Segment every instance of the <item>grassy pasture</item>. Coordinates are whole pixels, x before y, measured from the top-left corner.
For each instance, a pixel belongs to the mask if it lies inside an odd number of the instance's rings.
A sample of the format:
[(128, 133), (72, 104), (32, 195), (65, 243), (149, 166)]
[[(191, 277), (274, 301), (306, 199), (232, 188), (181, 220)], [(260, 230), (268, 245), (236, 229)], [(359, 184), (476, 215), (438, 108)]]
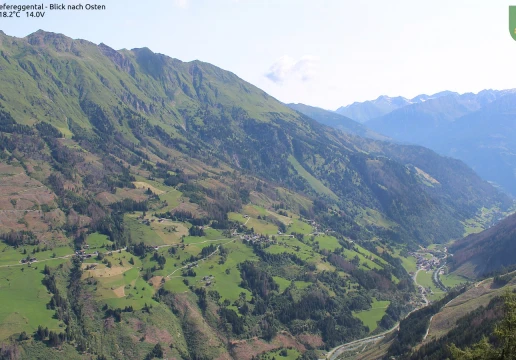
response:
[(452, 288), (459, 285), (467, 283), (469, 280), (459, 275), (456, 275), (452, 273), (452, 274), (441, 275), (440, 278), (441, 282), (447, 287), (452, 287)]
[(332, 236), (326, 235), (319, 235), (315, 237), (315, 241), (318, 241), (320, 249), (325, 249), (330, 251), (334, 251), (336, 249), (341, 247), (341, 246), (336, 238)]
[(265, 251), (271, 254), (275, 254), (288, 253), (296, 255), (303, 260), (307, 260), (318, 256), (318, 254), (315, 254), (311, 247), (305, 244), (294, 238), (288, 237), (280, 237), (277, 244), (272, 245), (266, 248)]
[(130, 232), (133, 243), (137, 243), (142, 242), (148, 245), (162, 245), (166, 243), (163, 240), (152, 228), (152, 227), (141, 223), (137, 218), (142, 213), (137, 213), (133, 214), (124, 214), (124, 223), (129, 231)]
[(139, 181), (138, 181), (133, 182), (133, 183), (137, 189), (142, 189), (146, 190), (150, 189), (154, 194), (159, 195), (163, 194), (166, 192), (162, 190), (155, 187), (147, 182)]
[[(20, 260), (24, 259), (28, 255), (31, 257), (35, 257), (38, 261), (51, 259), (56, 255), (55, 257), (60, 257), (68, 255), (73, 254), (73, 251), (70, 247), (66, 246), (55, 247), (55, 248), (49, 250), (33, 253), (33, 250), (37, 248), (37, 246), (24, 246), (17, 249), (10, 246), (4, 244), (0, 244), (0, 266), (3, 266), (20, 264)], [(23, 254), (24, 250), (26, 250), (27, 254)]]
[(435, 286), (432, 280), (433, 272), (434, 271), (425, 271), (423, 270), (418, 273), (416, 280), (416, 282), (426, 288), (431, 288), (429, 289), (433, 292), (427, 294), (427, 298), (431, 301), (434, 301), (439, 299), (443, 297), (445, 294), (442, 290)]
[[(291, 281), (282, 277), (277, 276), (273, 276), (274, 281), (279, 285), (279, 291), (282, 292), (291, 285)], [(304, 289), (310, 286), (311, 284), (310, 282), (302, 281), (294, 281), (295, 284), (298, 289)]]
[(230, 220), (237, 221), (245, 225), (248, 229), (253, 228), (256, 233), (266, 235), (275, 235), (278, 231), (278, 227), (274, 224), (264, 220), (260, 220), (255, 218), (250, 215), (249, 218), (245, 218), (242, 214), (236, 213), (229, 213), (228, 217)]
[(294, 360), (299, 359), (301, 355), (299, 351), (295, 349), (285, 349), (286, 353), (287, 353), (286, 356), (281, 356), (282, 350), (280, 349), (272, 351), (271, 351), (259, 356), (260, 360), (270, 359), (283, 360)]
[(310, 234), (314, 231), (313, 230), (312, 226), (304, 222), (299, 219), (293, 219), (292, 223), (291, 224), (288, 228), (287, 233), (294, 233), (292, 232), (300, 233), (305, 235)]
[(217, 290), (223, 299), (228, 299), (232, 302), (238, 299), (240, 293), (244, 292), (250, 299), (251, 293), (239, 286), (241, 280), (240, 273), (237, 267), (238, 264), (247, 260), (258, 260), (251, 248), (240, 242), (228, 242), (223, 245), (229, 252), (226, 260), (223, 264), (219, 264), (220, 259), (220, 255), (215, 255), (204, 261), (198, 263), (198, 267), (194, 267), (196, 277), (182, 277), (179, 269), (165, 284), (165, 289), (177, 293), (183, 292), (187, 290), (187, 286), (183, 283), (183, 279), (187, 279), (191, 285), (198, 286), (206, 286), (206, 281), (201, 280), (206, 276), (213, 276), (211, 283), (206, 290)]
[[(31, 266), (21, 266), (0, 268), (0, 339), (4, 339), (14, 333), (25, 331), (30, 334), (36, 330), (39, 325), (47, 327), (51, 330), (57, 330), (62, 331), (60, 323), (57, 319), (53, 319), (54, 311), (46, 308), (46, 304), (50, 301), (51, 295), (42, 283), (44, 277), (43, 272), (44, 264), (34, 264)], [(67, 260), (62, 259), (51, 260), (45, 263), (51, 267), (55, 267)]]
[(112, 240), (111, 242), (106, 235), (104, 235), (97, 233), (91, 233), (93, 234), (89, 234), (86, 240), (86, 244), (90, 245), (90, 249), (95, 249), (104, 247), (112, 244)]
[(358, 312), (353, 312), (353, 316), (361, 320), (364, 325), (369, 327), (370, 332), (374, 331), (378, 327), (377, 322), (380, 321), (385, 314), (386, 310), (390, 303), (390, 301), (377, 301), (374, 297), (371, 309)]
[[(145, 303), (149, 304), (153, 303), (154, 288), (141, 278), (138, 268), (142, 265), (141, 260), (125, 252), (113, 252), (111, 255), (104, 257), (112, 263), (112, 267), (110, 268), (99, 262), (94, 270), (84, 270), (83, 278), (93, 277), (97, 282), (91, 289), (99, 301), (103, 302), (114, 308), (120, 307), (131, 306), (135, 309), (141, 309)], [(134, 266), (128, 263), (130, 258), (133, 258)], [(90, 259), (83, 267), (89, 263), (93, 263), (94, 259)]]

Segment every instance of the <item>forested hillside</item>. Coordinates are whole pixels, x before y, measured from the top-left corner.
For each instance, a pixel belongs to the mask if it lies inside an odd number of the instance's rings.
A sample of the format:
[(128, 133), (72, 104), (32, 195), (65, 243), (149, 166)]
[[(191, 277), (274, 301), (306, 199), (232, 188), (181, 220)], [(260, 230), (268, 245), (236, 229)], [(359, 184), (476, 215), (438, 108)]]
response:
[(357, 137), (320, 124), (288, 107), (231, 73), (199, 61), (187, 63), (144, 49), (115, 51), (106, 45), (71, 39), (63, 35), (39, 31), (23, 39), (0, 34), (0, 290), (0, 335), (2, 356), (58, 358), (119, 358), (248, 359), (273, 355), (282, 349), (296, 357), (315, 358), (319, 351), (373, 332), (356, 314), (371, 309), (375, 303), (386, 304), (375, 331), (386, 329), (417, 304), (412, 280), (402, 264), (401, 254), (420, 245), (462, 237), (466, 221), (476, 216), (483, 207), (503, 211), (511, 205), (510, 199), (482, 180), (461, 162), (439, 156), (428, 149), (396, 145)]
[(498, 271), (504, 267), (510, 268), (511, 266), (516, 265), (516, 259), (514, 255), (516, 252), (516, 213), (499, 222), (497, 225), (496, 225), (480, 233), (470, 235), (461, 240), (454, 243), (450, 250), (455, 254), (452, 260), (452, 266), (456, 273), (472, 278), (474, 278)]

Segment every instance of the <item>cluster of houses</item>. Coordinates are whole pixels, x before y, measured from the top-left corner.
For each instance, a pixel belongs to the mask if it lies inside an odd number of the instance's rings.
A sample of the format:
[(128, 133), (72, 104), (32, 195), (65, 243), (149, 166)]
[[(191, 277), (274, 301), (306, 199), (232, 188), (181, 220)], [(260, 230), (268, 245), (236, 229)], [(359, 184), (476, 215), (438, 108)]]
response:
[(246, 242), (254, 244), (263, 244), (261, 243), (268, 244), (275, 244), (276, 242), (277, 241), (271, 239), (266, 236), (253, 233), (254, 234), (250, 234), (240, 235), (240, 239)]
[(23, 264), (27, 264), (25, 263), (29, 264), (38, 260), (34, 257), (30, 257), (32, 258), (25, 258), (20, 261)]
[(314, 230), (314, 232), (318, 232), (320, 230), (320, 226), (316, 221), (312, 220), (306, 220), (306, 222), (312, 226)]
[(82, 250), (77, 250), (75, 253), (76, 256), (81, 258), (82, 259), (87, 259), (92, 258), (95, 254), (95, 256), (98, 255), (98, 251), (96, 251), (93, 253), (86, 253), (84, 249), (80, 249)]
[(427, 259), (424, 255), (420, 253), (410, 252), (409, 255), (414, 256), (416, 259), (417, 268), (420, 269), (428, 271), (440, 265), (440, 260), (434, 256), (433, 257), (433, 254), (431, 259)]

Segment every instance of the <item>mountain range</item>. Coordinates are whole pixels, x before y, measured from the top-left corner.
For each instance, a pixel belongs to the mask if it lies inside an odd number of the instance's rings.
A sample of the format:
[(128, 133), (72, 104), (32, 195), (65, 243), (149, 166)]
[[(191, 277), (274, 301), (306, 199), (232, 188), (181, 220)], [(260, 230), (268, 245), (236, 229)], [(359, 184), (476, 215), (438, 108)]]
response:
[(371, 100), (363, 102), (355, 102), (352, 104), (338, 108), (335, 112), (350, 118), (361, 123), (364, 123), (370, 120), (387, 114), (395, 110), (414, 104), (419, 104), (432, 99), (436, 99), (445, 96), (458, 94), (450, 91), (445, 91), (430, 95), (422, 94), (410, 99), (401, 96), (395, 97), (391, 97), (383, 95), (378, 97), (376, 100)]
[[(496, 218), (512, 207), (512, 200), (480, 177), (464, 163), (419, 146), (380, 141), (377, 135), (347, 118), (325, 118), (334, 123), (345, 120), (344, 132), (322, 124), (301, 112), (321, 113), (299, 105), (295, 111), (232, 73), (201, 61), (183, 62), (145, 48), (117, 51), (108, 46), (41, 30), (21, 39), (0, 33), (0, 257), (0, 353), (2, 357), (74, 359), (107, 358), (248, 359), (282, 355), (312, 359), (338, 344), (386, 330), (418, 304), (418, 296), (406, 266), (409, 251), (427, 245), (461, 238), (468, 224), (487, 209)], [(375, 309), (377, 302), (384, 304), (380, 318), (370, 323), (356, 314)]]
[(471, 93), (460, 94), (447, 91), (430, 96), (422, 95), (410, 100), (402, 98), (391, 98), (383, 96), (374, 101), (353, 104), (345, 108), (337, 109), (338, 113), (344, 114), (357, 121), (363, 121), (365, 126), (398, 142), (417, 144), (427, 147), (441, 154), (462, 160), (476, 171), (481, 177), (499, 187), (512, 196), (516, 195), (516, 165), (514, 140), (515, 126), (514, 117), (516, 113), (516, 92), (512, 90), (484, 90), (477, 94)]

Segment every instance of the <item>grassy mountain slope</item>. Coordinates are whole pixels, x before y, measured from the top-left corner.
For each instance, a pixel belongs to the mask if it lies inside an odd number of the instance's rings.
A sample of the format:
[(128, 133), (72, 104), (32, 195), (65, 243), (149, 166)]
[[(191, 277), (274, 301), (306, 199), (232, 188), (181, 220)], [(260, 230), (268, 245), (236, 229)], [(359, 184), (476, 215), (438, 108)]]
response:
[[(422, 243), (447, 241), (463, 232), (463, 222), (483, 207), (509, 207), (509, 199), (484, 182), (464, 166), (422, 148), (414, 159), (411, 148), (364, 139), (329, 128), (291, 109), (231, 73), (199, 61), (186, 63), (143, 49), (115, 51), (109, 47), (41, 31), (22, 39), (0, 34), (0, 219), (2, 223), (0, 263), (2, 295), (11, 303), (0, 315), (0, 337), (7, 342), (0, 351), (28, 358), (39, 352), (50, 358), (89, 358), (96, 355), (111, 358), (151, 358), (162, 353), (169, 358), (248, 358), (290, 346), (300, 353), (331, 346), (368, 334), (368, 329), (352, 313), (371, 308), (373, 300), (389, 302), (387, 324), (409, 309), (414, 292), (410, 277), (390, 252)], [(27, 285), (38, 291), (29, 307)]]

